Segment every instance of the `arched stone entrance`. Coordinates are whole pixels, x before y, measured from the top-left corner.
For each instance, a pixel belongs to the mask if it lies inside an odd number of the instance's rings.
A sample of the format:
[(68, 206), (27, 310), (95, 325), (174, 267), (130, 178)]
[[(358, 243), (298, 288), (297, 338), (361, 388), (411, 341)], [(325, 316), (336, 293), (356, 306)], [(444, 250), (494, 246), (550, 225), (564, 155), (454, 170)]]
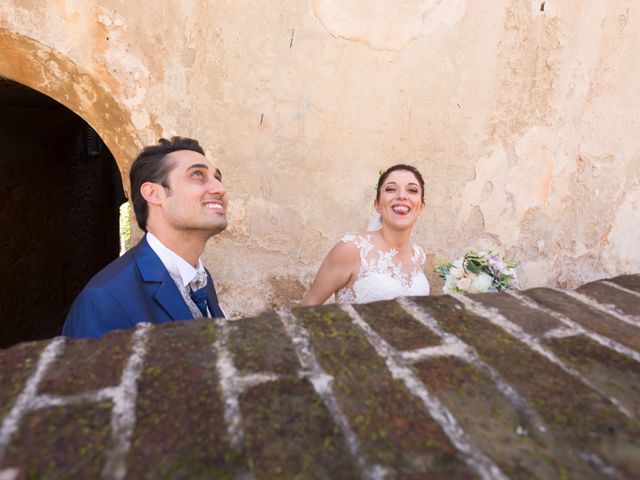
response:
[(125, 198), (121, 176), (125, 179), (129, 162), (141, 146), (127, 110), (113, 98), (113, 89), (104, 80), (99, 81), (59, 52), (28, 37), (0, 28), (0, 119), (0, 299), (0, 349), (20, 341), (43, 338), (59, 334), (69, 305), (88, 279), (119, 253), (118, 208)]
[(46, 96), (12, 81), (0, 78), (0, 273), (0, 299), (1, 319), (0, 348), (17, 342), (53, 336), (59, 333), (70, 304), (91, 276), (117, 256), (119, 251), (119, 225), (118, 208), (125, 200), (120, 174), (113, 157), (90, 126), (73, 112)]
[(54, 99), (82, 118), (98, 133), (113, 155), (124, 177), (130, 160), (134, 157), (142, 145), (138, 132), (133, 125), (130, 112), (113, 95), (120, 87), (117, 81), (106, 72), (100, 72), (101, 76), (100, 80), (96, 79), (94, 73), (73, 62), (56, 50), (31, 38), (0, 27), (0, 76), (23, 84)]

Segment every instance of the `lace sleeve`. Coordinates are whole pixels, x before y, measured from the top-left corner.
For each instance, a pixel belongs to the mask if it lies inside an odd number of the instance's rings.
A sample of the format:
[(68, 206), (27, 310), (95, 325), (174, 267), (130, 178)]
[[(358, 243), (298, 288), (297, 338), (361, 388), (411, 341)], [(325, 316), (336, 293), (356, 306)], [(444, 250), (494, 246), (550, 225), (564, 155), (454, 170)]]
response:
[(353, 233), (346, 233), (339, 241), (339, 242), (348, 243), (356, 243), (357, 236)]
[(359, 252), (360, 262), (360, 272), (366, 271), (368, 267), (369, 263), (367, 259), (369, 254), (373, 248), (370, 235), (364, 236), (360, 235), (356, 233), (348, 233), (341, 238), (339, 242), (350, 243), (356, 246)]
[(412, 262), (417, 266), (421, 268), (423, 267), (426, 261), (426, 255), (423, 249), (419, 246), (414, 243), (413, 246), (413, 251)]

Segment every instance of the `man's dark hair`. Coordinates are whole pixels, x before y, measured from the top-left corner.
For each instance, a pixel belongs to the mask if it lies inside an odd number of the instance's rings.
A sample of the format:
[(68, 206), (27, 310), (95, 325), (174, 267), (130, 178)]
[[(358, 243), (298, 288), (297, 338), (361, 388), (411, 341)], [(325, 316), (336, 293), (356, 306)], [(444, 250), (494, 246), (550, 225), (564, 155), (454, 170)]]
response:
[(142, 183), (150, 182), (157, 183), (169, 190), (168, 175), (175, 165), (165, 157), (174, 151), (190, 150), (204, 155), (204, 151), (196, 139), (175, 136), (170, 139), (160, 138), (157, 145), (144, 147), (132, 164), (130, 171), (130, 178), (131, 198), (138, 225), (143, 231), (147, 231), (146, 227), (149, 210), (146, 200), (142, 197), (141, 190)]
[(418, 169), (410, 165), (402, 164), (397, 164), (390, 167), (383, 172), (380, 175), (376, 189), (376, 201), (379, 201), (380, 198), (381, 188), (387, 178), (391, 172), (399, 170), (403, 170), (411, 172), (416, 178), (420, 186), (421, 190), (421, 200), (424, 205), (424, 180), (421, 174)]

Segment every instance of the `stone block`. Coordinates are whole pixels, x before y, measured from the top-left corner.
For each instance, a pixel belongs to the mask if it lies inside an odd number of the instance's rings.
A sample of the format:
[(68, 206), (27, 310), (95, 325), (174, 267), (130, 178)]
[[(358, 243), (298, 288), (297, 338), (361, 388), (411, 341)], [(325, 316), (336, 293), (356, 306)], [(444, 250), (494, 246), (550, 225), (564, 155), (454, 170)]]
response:
[(569, 319), (582, 327), (592, 331), (637, 351), (640, 351), (640, 335), (638, 335), (638, 327), (622, 321), (608, 313), (595, 309), (560, 291), (540, 288), (536, 288), (523, 293), (538, 303)]
[(56, 339), (17, 345), (0, 353), (0, 474), (14, 478), (400, 478), (633, 478), (640, 469), (640, 357), (634, 311), (636, 277), (624, 276), (569, 291), (540, 289), (504, 294), (405, 298), (363, 305), (332, 305), (264, 313), (258, 317), (231, 321), (205, 319), (154, 326), (145, 323), (133, 330), (114, 332), (97, 341)]

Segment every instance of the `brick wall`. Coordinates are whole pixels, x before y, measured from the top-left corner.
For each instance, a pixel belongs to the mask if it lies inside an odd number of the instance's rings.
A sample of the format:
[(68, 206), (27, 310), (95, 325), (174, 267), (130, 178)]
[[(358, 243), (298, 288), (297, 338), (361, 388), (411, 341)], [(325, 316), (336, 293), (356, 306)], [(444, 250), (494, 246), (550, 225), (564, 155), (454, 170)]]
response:
[(541, 288), (507, 294), (408, 298), (363, 305), (328, 306), (271, 312), (240, 321), (200, 320), (114, 332), (97, 341), (64, 339), (22, 344), (0, 352), (0, 472), (8, 478), (325, 478), (329, 479), (434, 478), (637, 478), (640, 466), (640, 276), (630, 275), (588, 284), (573, 292)]

